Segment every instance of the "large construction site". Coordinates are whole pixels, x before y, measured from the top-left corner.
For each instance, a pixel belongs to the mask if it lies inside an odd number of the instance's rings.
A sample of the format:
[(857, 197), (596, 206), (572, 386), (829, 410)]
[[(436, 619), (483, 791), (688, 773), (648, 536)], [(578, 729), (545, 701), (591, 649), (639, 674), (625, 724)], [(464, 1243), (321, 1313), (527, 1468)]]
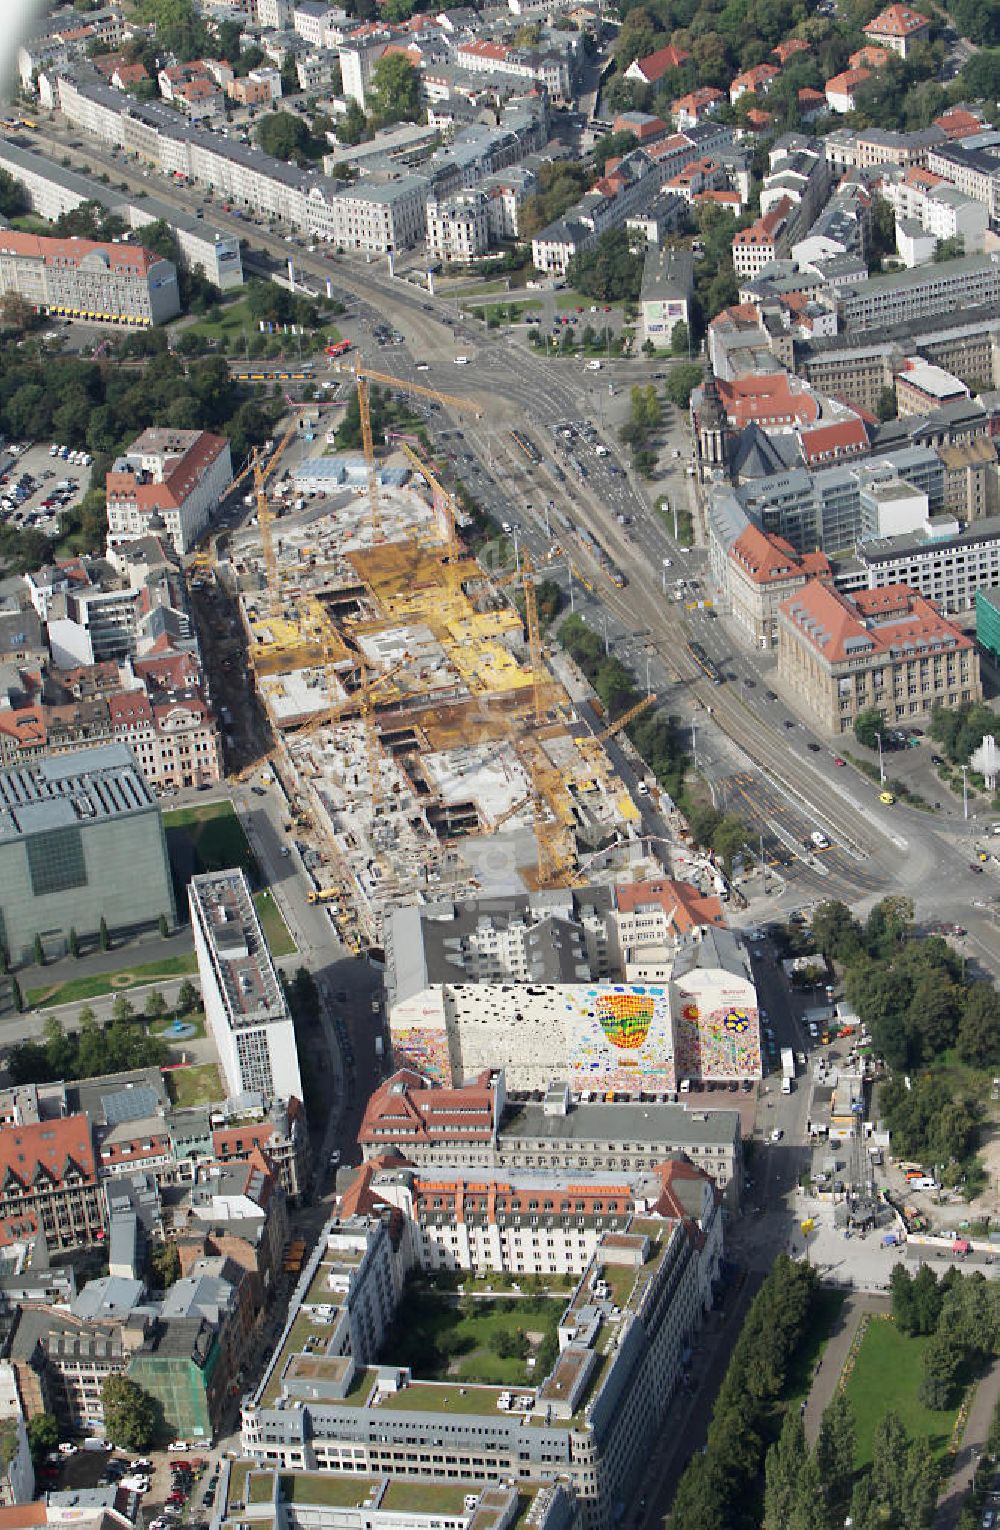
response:
[[(641, 862), (636, 805), (550, 667), (538, 620), (533, 571), (525, 560), (499, 577), (487, 573), (463, 545), (460, 512), (416, 438), (391, 441), (377, 458), (372, 441), (365, 374), (358, 377), (364, 454), (340, 456), (314, 414), (298, 415), (270, 458), (253, 464), (257, 516), (231, 541), (225, 575), (239, 599), (254, 681), (274, 739), (272, 758), (288, 798), (290, 815), (318, 848), (313, 899), (326, 903), (357, 945), (379, 944), (384, 906), (620, 877), (630, 859)], [(434, 394), (454, 409), (472, 408), (465, 401)]]

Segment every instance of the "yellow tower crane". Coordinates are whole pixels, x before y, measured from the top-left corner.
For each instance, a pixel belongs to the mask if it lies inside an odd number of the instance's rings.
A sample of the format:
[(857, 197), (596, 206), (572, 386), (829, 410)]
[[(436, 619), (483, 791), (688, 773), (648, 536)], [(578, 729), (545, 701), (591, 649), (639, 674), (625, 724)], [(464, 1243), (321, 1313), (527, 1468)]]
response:
[(364, 367), (359, 357), (351, 362), (330, 362), (330, 370), (354, 376), (357, 391), (362, 440), (366, 466), (373, 533), (376, 541), (384, 540), (380, 516), (377, 473), (371, 424), (370, 401), (370, 384), (384, 385), (392, 390), (437, 401), (461, 412), (471, 412), (478, 420), (482, 411), (471, 401)]
[(440, 482), (430, 467), (416, 451), (402, 439), (399, 443), (401, 449), (411, 464), (424, 479), (434, 494), (435, 508), (439, 509), (443, 523), (443, 531), (449, 559), (454, 562), (461, 555), (457, 530), (455, 504), (453, 498)]
[(534, 722), (539, 725), (544, 721), (544, 690), (546, 683), (546, 674), (543, 657), (534, 578), (534, 569), (529, 555), (523, 551), (520, 560), (520, 569), (514, 573), (505, 575), (494, 581), (499, 588), (514, 583), (521, 583), (525, 604), (525, 613), (533, 686)]

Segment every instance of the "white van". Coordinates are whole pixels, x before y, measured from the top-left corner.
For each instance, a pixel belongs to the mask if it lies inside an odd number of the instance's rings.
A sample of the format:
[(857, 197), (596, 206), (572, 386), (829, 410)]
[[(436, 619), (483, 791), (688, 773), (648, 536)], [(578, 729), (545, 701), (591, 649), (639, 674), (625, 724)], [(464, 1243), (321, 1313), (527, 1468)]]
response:
[(601, 361), (594, 359), (587, 362), (587, 370), (594, 372), (601, 371)]
[(810, 834), (810, 839), (813, 846), (819, 850), (824, 850), (830, 848), (830, 841), (822, 831), (816, 830)]

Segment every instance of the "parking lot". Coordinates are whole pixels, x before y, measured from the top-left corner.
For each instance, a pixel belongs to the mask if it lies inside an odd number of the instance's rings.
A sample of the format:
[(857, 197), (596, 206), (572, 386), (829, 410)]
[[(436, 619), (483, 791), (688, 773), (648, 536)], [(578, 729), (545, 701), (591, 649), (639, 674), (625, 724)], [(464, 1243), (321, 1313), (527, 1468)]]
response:
[(219, 1467), (211, 1464), (195, 1446), (186, 1453), (157, 1451), (150, 1456), (113, 1452), (78, 1449), (72, 1454), (53, 1453), (41, 1469), (39, 1486), (46, 1491), (98, 1488), (114, 1484), (122, 1491), (130, 1493), (129, 1513), (142, 1507), (145, 1525), (161, 1530), (193, 1530), (210, 1520)]
[[(68, 447), (63, 443), (35, 443), (13, 442), (0, 453), (0, 522), (14, 526), (17, 530), (32, 529), (53, 537), (59, 530), (59, 517), (76, 505), (89, 485), (92, 458), (87, 453), (75, 453), (75, 461), (70, 460)], [(53, 445), (67, 451), (67, 456), (52, 453)]]

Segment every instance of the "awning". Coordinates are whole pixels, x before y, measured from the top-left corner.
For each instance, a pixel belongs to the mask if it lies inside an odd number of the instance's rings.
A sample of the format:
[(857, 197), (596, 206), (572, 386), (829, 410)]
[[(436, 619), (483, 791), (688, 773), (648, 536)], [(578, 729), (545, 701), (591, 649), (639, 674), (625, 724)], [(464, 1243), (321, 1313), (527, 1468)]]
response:
[(956, 1239), (953, 1243), (951, 1252), (958, 1254), (968, 1254), (971, 1250), (971, 1245), (967, 1240), (961, 1239)]

